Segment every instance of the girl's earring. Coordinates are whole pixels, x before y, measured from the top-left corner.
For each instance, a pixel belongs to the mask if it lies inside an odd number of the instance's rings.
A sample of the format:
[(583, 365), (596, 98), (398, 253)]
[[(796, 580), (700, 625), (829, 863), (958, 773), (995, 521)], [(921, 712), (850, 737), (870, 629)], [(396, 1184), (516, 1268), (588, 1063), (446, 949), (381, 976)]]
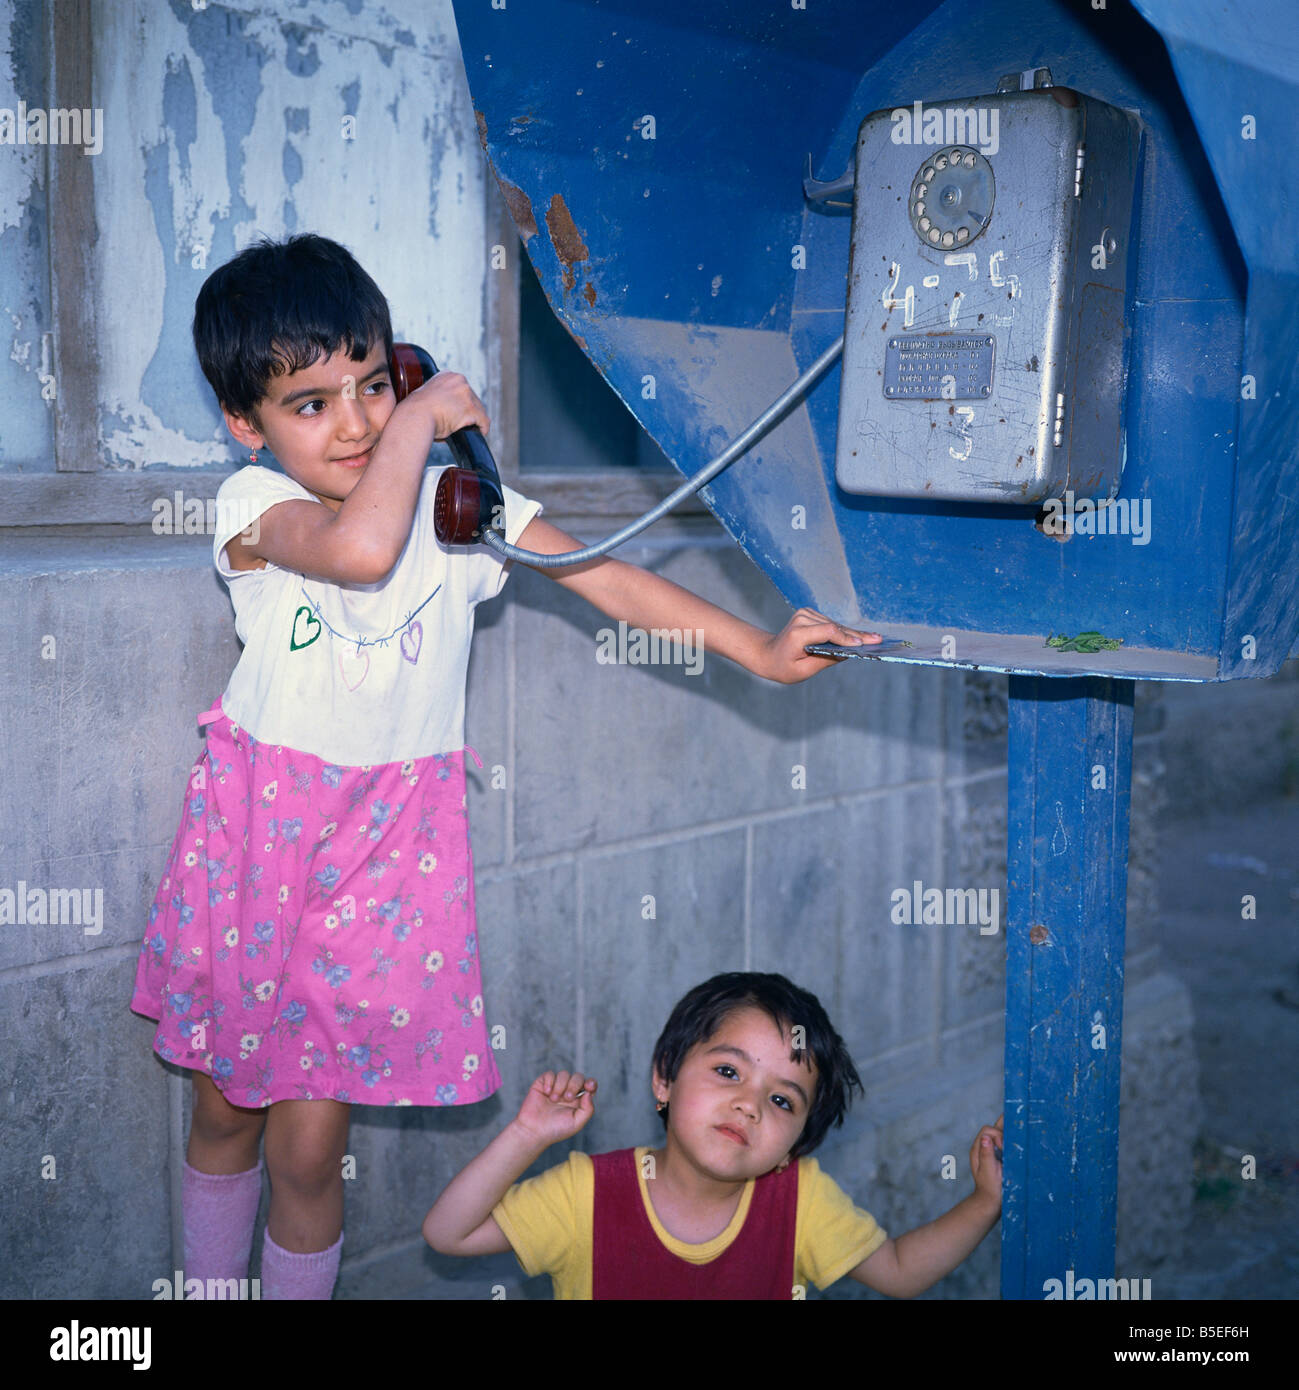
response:
[(257, 452), (256, 448), (251, 449), (249, 459), (250, 463), (255, 465), (257, 462)]

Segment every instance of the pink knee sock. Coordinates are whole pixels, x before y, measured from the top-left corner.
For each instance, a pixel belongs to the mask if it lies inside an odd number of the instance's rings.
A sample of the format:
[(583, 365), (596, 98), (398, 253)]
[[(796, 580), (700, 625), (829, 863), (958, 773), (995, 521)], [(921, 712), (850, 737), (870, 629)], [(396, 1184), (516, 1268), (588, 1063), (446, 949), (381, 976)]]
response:
[(246, 1279), (255, 1222), (262, 1190), (262, 1164), (260, 1160), (254, 1169), (231, 1175), (206, 1174), (183, 1163), (182, 1202), (184, 1234), (184, 1279)]
[(333, 1291), (341, 1258), (342, 1233), (333, 1245), (322, 1251), (299, 1253), (286, 1251), (277, 1245), (270, 1236), (268, 1227), (264, 1237), (261, 1271), (261, 1296), (263, 1300), (330, 1300)]

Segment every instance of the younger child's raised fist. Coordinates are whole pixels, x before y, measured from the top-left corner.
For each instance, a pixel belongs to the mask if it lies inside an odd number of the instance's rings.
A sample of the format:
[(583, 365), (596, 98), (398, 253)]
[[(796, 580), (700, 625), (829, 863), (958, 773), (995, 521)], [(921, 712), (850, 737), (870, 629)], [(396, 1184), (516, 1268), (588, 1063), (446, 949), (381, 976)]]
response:
[(516, 1117), (516, 1123), (538, 1140), (548, 1145), (571, 1137), (581, 1130), (593, 1114), (593, 1097), (598, 1082), (579, 1073), (562, 1072), (544, 1072), (531, 1086)]

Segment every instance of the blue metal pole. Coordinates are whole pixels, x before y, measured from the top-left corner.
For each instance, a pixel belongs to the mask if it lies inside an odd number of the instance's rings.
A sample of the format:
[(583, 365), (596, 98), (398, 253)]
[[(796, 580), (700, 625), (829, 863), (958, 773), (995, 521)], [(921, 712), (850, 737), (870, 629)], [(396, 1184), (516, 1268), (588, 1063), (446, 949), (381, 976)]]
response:
[(1132, 752), (1133, 682), (1109, 678), (1059, 679), (1011, 675), (1009, 682), (1008, 797), (1008, 876), (1004, 1186), (1002, 1225), (1002, 1298), (1079, 1297), (1080, 1281), (1114, 1277), (1120, 1064), (1127, 865)]

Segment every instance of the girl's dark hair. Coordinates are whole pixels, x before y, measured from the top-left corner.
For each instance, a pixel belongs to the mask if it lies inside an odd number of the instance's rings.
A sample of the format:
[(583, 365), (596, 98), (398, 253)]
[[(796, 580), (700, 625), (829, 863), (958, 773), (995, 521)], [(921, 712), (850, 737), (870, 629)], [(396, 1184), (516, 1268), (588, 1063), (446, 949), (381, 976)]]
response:
[[(804, 1050), (795, 1048), (790, 1059), (805, 1065), (809, 1057), (818, 1070), (814, 1096), (802, 1133), (790, 1154), (794, 1159), (814, 1151), (832, 1126), (841, 1126), (855, 1090), (861, 1092), (863, 1087), (846, 1047), (817, 998), (777, 973), (732, 972), (717, 975), (693, 989), (676, 1004), (654, 1048), (653, 1065), (664, 1081), (674, 1082), (690, 1049), (715, 1035), (729, 1015), (744, 1007), (755, 1007), (766, 1013), (782, 1030), (803, 1027)], [(659, 1112), (666, 1128), (669, 1106)]]
[(231, 413), (252, 421), (273, 377), (299, 371), (341, 349), (354, 361), (363, 362), (375, 343), (382, 340), (386, 357), (391, 355), (393, 337), (388, 303), (376, 284), (342, 245), (314, 233), (292, 235), (280, 244), (265, 237), (213, 272), (203, 284), (196, 301), (193, 336), (200, 364), (221, 405)]

